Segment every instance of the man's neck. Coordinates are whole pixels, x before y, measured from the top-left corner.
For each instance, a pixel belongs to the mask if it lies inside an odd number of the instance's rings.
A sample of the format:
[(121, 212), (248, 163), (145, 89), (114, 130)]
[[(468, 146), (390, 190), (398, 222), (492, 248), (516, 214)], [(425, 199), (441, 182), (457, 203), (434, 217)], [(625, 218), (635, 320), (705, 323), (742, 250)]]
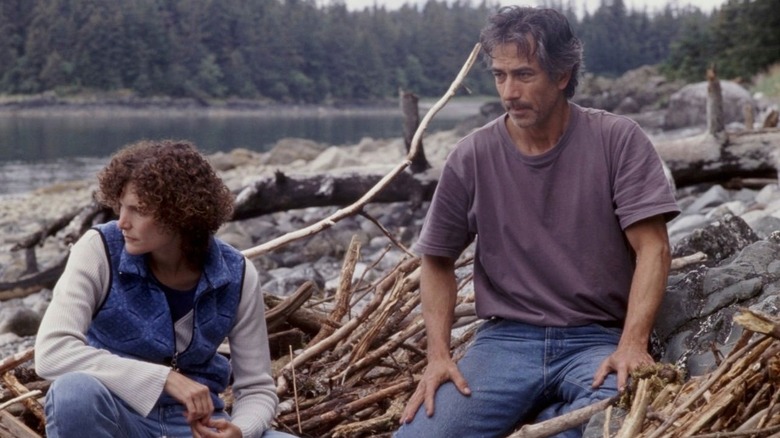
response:
[(556, 107), (552, 114), (543, 125), (526, 128), (522, 128), (515, 125), (507, 118), (505, 122), (512, 138), (516, 146), (520, 152), (526, 155), (540, 155), (554, 148), (558, 143), (567, 128), (570, 117), (570, 107), (567, 99), (563, 98)]

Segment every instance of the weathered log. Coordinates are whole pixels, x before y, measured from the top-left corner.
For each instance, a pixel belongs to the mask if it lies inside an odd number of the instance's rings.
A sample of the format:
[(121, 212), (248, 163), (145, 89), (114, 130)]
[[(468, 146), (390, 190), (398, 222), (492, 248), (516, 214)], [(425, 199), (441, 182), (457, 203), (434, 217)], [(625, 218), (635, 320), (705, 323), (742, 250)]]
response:
[(763, 128), (774, 128), (778, 126), (778, 122), (780, 118), (780, 114), (777, 110), (773, 109), (767, 115), (763, 123)]
[(725, 132), (725, 128), (723, 110), (723, 99), (720, 81), (717, 76), (714, 64), (707, 71), (706, 75), (708, 84), (707, 111), (707, 132), (713, 136), (719, 136)]
[(22, 402), (29, 398), (38, 397), (42, 395), (42, 392), (39, 390), (31, 390), (28, 392), (20, 395), (0, 404), (0, 411), (1, 411), (14, 404)]
[(751, 132), (731, 133), (716, 137), (707, 133), (699, 135), (656, 144), (656, 149), (669, 168), (678, 188), (699, 183), (725, 183), (736, 178), (766, 178), (777, 181), (778, 171), (778, 160), (776, 151), (780, 145), (780, 129), (763, 129)]
[(52, 287), (57, 281), (64, 270), (69, 254), (65, 254), (51, 266), (45, 270), (32, 275), (26, 276), (13, 282), (0, 282), (0, 301), (24, 296), (38, 291), (42, 287)]
[(698, 252), (685, 256), (679, 257), (672, 260), (670, 265), (670, 269), (674, 270), (681, 269), (692, 264), (701, 263), (707, 261), (707, 255), (702, 252)]
[(621, 428), (617, 433), (616, 438), (633, 438), (641, 430), (647, 412), (647, 408), (651, 401), (651, 391), (647, 388), (650, 384), (649, 379), (639, 379), (629, 413), (625, 419)]
[(40, 435), (30, 428), (22, 421), (6, 411), (0, 411), (0, 438), (40, 438)]
[(551, 436), (580, 425), (587, 421), (594, 415), (604, 410), (618, 400), (619, 396), (616, 396), (609, 399), (605, 399), (590, 405), (548, 420), (535, 424), (526, 425), (516, 432), (508, 436), (508, 438), (539, 438)]
[(348, 249), (345, 255), (338, 286), (335, 295), (335, 304), (331, 313), (328, 317), (329, 324), (323, 325), (319, 333), (311, 340), (311, 345), (315, 344), (331, 335), (340, 324), (342, 319), (348, 312), (350, 308), (350, 299), (353, 289), (353, 277), (356, 265), (359, 258), (361, 243), (358, 237), (353, 235)]
[(33, 233), (19, 241), (11, 248), (11, 251), (16, 251), (20, 249), (31, 248), (40, 243), (46, 238), (54, 235), (59, 231), (66, 227), (75, 217), (77, 217), (84, 207), (81, 207), (67, 212), (58, 218), (43, 227), (38, 231)]
[(81, 206), (63, 214), (60, 218), (54, 220), (49, 225), (18, 242), (11, 250), (26, 249), (27, 266), (26, 273), (30, 274), (11, 282), (0, 282), (0, 301), (23, 296), (36, 292), (43, 287), (53, 287), (63, 271), (69, 254), (64, 254), (48, 268), (39, 273), (34, 247), (48, 237), (54, 235), (67, 227), (72, 227), (71, 231), (61, 239), (67, 244), (74, 242), (88, 229), (99, 215), (108, 211), (93, 201), (88, 204)]
[[(2, 380), (7, 388), (16, 396), (20, 396), (30, 392), (30, 390), (20, 383), (16, 377), (11, 372), (7, 372), (2, 375)], [(27, 409), (39, 420), (41, 425), (45, 425), (46, 421), (46, 418), (43, 407), (38, 401), (37, 399), (31, 398), (26, 398), (21, 401)]]
[(765, 334), (780, 340), (780, 321), (779, 321), (772, 317), (750, 309), (741, 309), (733, 318), (734, 322), (753, 332)]
[(0, 362), (0, 375), (1, 375), (8, 371), (13, 369), (22, 364), (34, 358), (34, 349), (30, 348), (6, 358), (3, 358)]
[(318, 289), (316, 285), (313, 281), (306, 281), (290, 296), (274, 305), (266, 314), (266, 323), (269, 331), (287, 321), (288, 317), (297, 311), (312, 295), (314, 291)]
[(743, 113), (745, 128), (746, 131), (752, 131), (754, 128), (755, 120), (755, 116), (752, 104), (747, 103), (743, 105)]
[[(420, 124), (419, 109), (418, 104), (419, 100), (418, 96), (413, 93), (400, 90), (400, 94), (401, 108), (404, 119), (403, 128), (403, 134), (407, 153), (410, 152), (414, 135)], [(428, 163), (424, 151), (422, 140), (415, 152), (411, 159), (410, 169), (412, 173), (421, 173), (431, 167)]]
[[(378, 174), (351, 173), (340, 175), (329, 174), (307, 175), (287, 175), (278, 171), (275, 176), (259, 179), (242, 190), (237, 196), (233, 220), (240, 220), (275, 212), (292, 210), (308, 207), (317, 207), (349, 204), (356, 201), (372, 187), (379, 183), (385, 175)], [(436, 176), (427, 174), (413, 175), (407, 172), (402, 172), (371, 200), (382, 203), (430, 199), (437, 184)]]
[[(327, 318), (326, 314), (315, 311), (307, 308), (299, 307), (293, 312), (285, 316), (285, 322), (292, 326), (300, 329), (313, 337), (321, 328)], [(290, 300), (290, 297), (283, 299), (274, 295), (268, 294), (264, 294), (264, 301), (267, 306), (273, 310), (277, 306), (282, 305), (283, 302)]]
[(407, 391), (414, 387), (416, 382), (411, 379), (402, 379), (400, 382), (389, 387), (378, 390), (372, 393), (324, 414), (306, 421), (302, 423), (302, 427), (307, 430), (314, 427), (326, 426), (330, 423), (344, 416), (347, 416), (372, 404), (377, 403)]

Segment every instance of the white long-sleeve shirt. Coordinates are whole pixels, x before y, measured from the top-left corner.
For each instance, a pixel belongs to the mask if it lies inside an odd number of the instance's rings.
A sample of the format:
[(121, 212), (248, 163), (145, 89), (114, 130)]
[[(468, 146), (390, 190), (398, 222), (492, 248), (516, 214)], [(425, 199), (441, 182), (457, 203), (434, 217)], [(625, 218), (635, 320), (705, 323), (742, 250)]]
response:
[[(36, 338), (35, 359), (36, 372), (41, 377), (52, 380), (66, 373), (81, 372), (94, 376), (112, 392), (141, 414), (147, 416), (162, 393), (170, 368), (166, 366), (122, 357), (88, 345), (86, 335), (94, 315), (107, 295), (110, 284), (110, 265), (104, 244), (98, 232), (91, 229), (73, 245), (65, 270), (54, 288), (52, 300), (43, 318)], [(235, 323), (228, 336), (233, 374), (232, 388), (235, 400), (232, 410), (232, 422), (240, 428), (245, 438), (259, 437), (271, 426), (278, 400), (270, 370), (270, 357), (262, 294), (256, 270), (251, 262), (247, 261), (242, 292)], [(193, 311), (175, 322), (177, 352), (184, 350), (191, 339), (193, 328)]]

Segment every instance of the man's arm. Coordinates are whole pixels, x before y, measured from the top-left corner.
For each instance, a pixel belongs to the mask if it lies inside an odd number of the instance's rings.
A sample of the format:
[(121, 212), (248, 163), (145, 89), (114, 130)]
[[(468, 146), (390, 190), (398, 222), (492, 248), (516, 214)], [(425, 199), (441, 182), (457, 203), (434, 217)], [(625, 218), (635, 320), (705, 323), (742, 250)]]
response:
[(643, 365), (653, 364), (654, 361), (648, 352), (648, 344), (656, 316), (664, 295), (670, 267), (671, 256), (665, 220), (661, 214), (638, 222), (629, 226), (625, 231), (626, 236), (636, 255), (636, 265), (631, 285), (626, 319), (622, 335), (615, 352), (603, 362), (594, 376), (593, 388), (600, 386), (608, 374), (613, 371), (617, 373), (618, 388), (622, 391), (625, 387), (630, 372)]
[(453, 259), (426, 255), (422, 258), (421, 279), (421, 301), (426, 330), (428, 364), (415, 392), (410, 399), (400, 420), (405, 423), (411, 422), (421, 404), (425, 403), (427, 416), (434, 414), (434, 396), (439, 386), (446, 381), (452, 380), (461, 392), (466, 395), (471, 394), (467, 384), (450, 355), (450, 345), (454, 311), (457, 295), (457, 287)]

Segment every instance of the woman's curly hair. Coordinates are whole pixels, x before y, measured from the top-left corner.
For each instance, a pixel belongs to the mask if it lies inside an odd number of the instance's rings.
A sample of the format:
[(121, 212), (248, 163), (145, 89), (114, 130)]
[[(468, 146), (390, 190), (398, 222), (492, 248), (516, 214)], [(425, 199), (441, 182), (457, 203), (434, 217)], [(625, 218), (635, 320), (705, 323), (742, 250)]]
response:
[(96, 197), (97, 201), (119, 213), (119, 200), (126, 185), (132, 182), (139, 200), (141, 212), (152, 215), (161, 226), (170, 231), (180, 233), (182, 240), (182, 249), (188, 261), (197, 267), (202, 267), (208, 252), (210, 239), (222, 224), (229, 220), (233, 213), (233, 195), (204, 156), (191, 143), (184, 141), (163, 140), (159, 141), (142, 141), (126, 146), (113, 155), (109, 163), (98, 175), (99, 187)]

